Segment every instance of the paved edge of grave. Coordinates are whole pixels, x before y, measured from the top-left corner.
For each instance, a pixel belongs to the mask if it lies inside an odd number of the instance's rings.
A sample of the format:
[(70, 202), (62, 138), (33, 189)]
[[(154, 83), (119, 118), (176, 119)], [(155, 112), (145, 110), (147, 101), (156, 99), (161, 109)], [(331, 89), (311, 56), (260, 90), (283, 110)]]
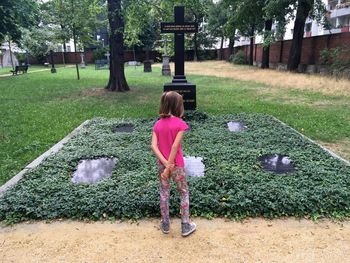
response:
[(39, 165), (43, 160), (52, 154), (57, 153), (64, 145), (66, 143), (82, 129), (90, 120), (86, 120), (65, 137), (53, 146), (48, 150), (38, 157), (33, 161), (29, 164), (21, 171), (16, 175), (9, 180), (3, 185), (0, 188), (0, 197), (10, 188), (15, 185), (18, 181), (20, 181), (27, 172), (33, 169)]
[(305, 139), (317, 145), (332, 156), (333, 157), (343, 162), (347, 165), (350, 166), (350, 162), (347, 160), (341, 157), (332, 151), (328, 149), (320, 144), (316, 142), (311, 139), (285, 123), (273, 116), (272, 117), (273, 119), (285, 126), (289, 128), (301, 136)]

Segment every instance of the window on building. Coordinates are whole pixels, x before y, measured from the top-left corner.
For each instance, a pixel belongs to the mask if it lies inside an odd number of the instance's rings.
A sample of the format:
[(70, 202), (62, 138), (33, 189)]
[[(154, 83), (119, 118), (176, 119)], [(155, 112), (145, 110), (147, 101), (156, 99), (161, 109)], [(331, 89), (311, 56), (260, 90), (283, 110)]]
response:
[(67, 52), (71, 52), (71, 47), (72, 46), (68, 45), (66, 47)]

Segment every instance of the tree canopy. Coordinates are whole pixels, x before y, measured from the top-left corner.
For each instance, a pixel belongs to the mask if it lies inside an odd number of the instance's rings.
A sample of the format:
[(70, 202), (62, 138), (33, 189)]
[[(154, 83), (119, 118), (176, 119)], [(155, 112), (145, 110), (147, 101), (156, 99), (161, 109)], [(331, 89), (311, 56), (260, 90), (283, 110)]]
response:
[(0, 7), (0, 42), (2, 42), (7, 35), (12, 41), (18, 42), (22, 36), (22, 28), (28, 28), (34, 24), (38, 21), (38, 6), (37, 1), (33, 0), (15, 0), (17, 1), (9, 0), (1, 0)]

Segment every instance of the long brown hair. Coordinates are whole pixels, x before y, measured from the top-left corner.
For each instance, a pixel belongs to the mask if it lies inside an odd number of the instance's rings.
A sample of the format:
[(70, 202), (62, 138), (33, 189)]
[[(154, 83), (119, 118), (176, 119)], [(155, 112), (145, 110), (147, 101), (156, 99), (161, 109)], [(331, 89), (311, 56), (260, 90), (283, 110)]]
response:
[(183, 98), (182, 97), (179, 93), (172, 91), (168, 91), (170, 92), (164, 92), (161, 98), (159, 112), (161, 118), (166, 118), (171, 116), (172, 115), (180, 118), (181, 117), (183, 116), (184, 112)]

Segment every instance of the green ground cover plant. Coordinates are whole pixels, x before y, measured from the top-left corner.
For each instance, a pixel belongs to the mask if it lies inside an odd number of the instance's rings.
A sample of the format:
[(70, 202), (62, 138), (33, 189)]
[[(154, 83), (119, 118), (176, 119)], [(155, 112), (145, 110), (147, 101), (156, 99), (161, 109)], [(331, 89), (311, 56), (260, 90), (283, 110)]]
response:
[[(270, 116), (262, 114), (241, 114), (210, 116), (199, 114), (187, 119), (191, 129), (185, 136), (183, 147), (185, 155), (203, 157), (205, 166), (205, 177), (189, 178), (192, 215), (211, 217), (220, 216), (238, 218), (262, 216), (267, 217), (293, 216), (326, 217), (348, 217), (350, 213), (350, 167), (341, 161), (332, 157), (322, 149)], [(56, 154), (49, 157), (27, 175), (0, 199), (0, 219), (10, 223), (33, 219), (72, 218), (76, 219), (131, 218), (136, 219), (153, 216), (159, 216), (159, 208), (157, 162), (150, 149), (151, 130), (156, 118), (128, 119), (108, 119), (98, 118), (91, 121)], [(71, 183), (71, 177), (81, 159), (93, 159), (99, 157), (117, 157), (117, 164), (111, 177), (93, 185), (76, 185)], [(286, 154), (293, 160), (296, 170), (290, 174), (277, 174), (263, 171), (258, 158), (266, 154)], [(226, 126), (228, 121), (244, 121), (248, 127), (248, 131), (241, 133), (231, 133)], [(112, 128), (122, 123), (133, 123), (134, 133), (113, 133)], [(178, 195), (173, 187), (171, 202), (171, 215), (177, 215), (179, 210)]]
[[(171, 81), (169, 77), (161, 76), (161, 68), (153, 67), (153, 73), (143, 73), (143, 67), (126, 67), (126, 75), (132, 90), (127, 93), (113, 93), (105, 92), (103, 88), (108, 79), (109, 70), (95, 70), (93, 65), (80, 71), (81, 81), (76, 80), (76, 72), (74, 67), (59, 68), (56, 74), (51, 74), (49, 70), (15, 77), (0, 77), (0, 186), (25, 167), (29, 163), (52, 146), (85, 120), (98, 117), (113, 118), (132, 118), (155, 117), (158, 111), (159, 101), (164, 83)], [(333, 97), (319, 94), (315, 92), (286, 90), (282, 89), (269, 94), (270, 87), (257, 81), (241, 81), (225, 78), (188, 75), (188, 80), (197, 85), (197, 104), (199, 110), (214, 115), (245, 112), (250, 113), (265, 113), (276, 117), (314, 140), (333, 142), (344, 140), (350, 140), (350, 124), (349, 120), (350, 112), (350, 98), (345, 96)]]

